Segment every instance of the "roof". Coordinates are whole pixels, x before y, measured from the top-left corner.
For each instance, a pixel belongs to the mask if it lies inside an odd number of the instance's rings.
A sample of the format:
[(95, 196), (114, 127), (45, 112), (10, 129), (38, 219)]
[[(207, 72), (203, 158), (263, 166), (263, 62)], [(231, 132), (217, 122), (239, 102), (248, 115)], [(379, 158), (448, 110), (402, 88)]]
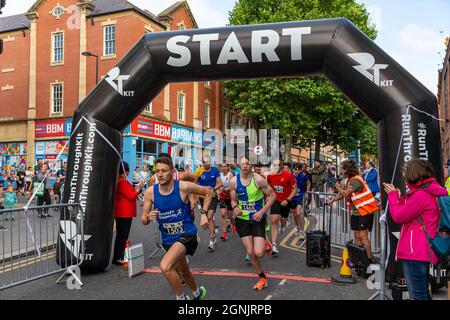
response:
[(29, 29), (30, 25), (30, 22), (28, 18), (27, 18), (25, 14), (21, 14), (17, 15), (11, 16), (0, 18), (0, 32), (6, 32), (10, 31), (19, 30), (23, 28), (24, 26)]
[(193, 24), (194, 28), (198, 28), (197, 22), (196, 21), (194, 17), (186, 0), (182, 0), (175, 3), (160, 13), (158, 14), (158, 18), (166, 17), (170, 17), (170, 16), (174, 11), (183, 6), (185, 6), (186, 9), (189, 17), (191, 20)]
[[(160, 26), (165, 29), (167, 27), (161, 22), (160, 22), (156, 16), (147, 10), (140, 9), (140, 8), (125, 0), (92, 0), (92, 2), (95, 6), (94, 10), (88, 17), (98, 16), (116, 12), (133, 11), (149, 19)], [(21, 24), (25, 24), (28, 29), (30, 26), (30, 22), (25, 13), (18, 15), (0, 18), (0, 32), (12, 31), (20, 29), (24, 26)], [(35, 12), (39, 7), (45, 0), (37, 0), (33, 5), (28, 11), (27, 13)]]
[(157, 24), (166, 29), (166, 26), (160, 22), (156, 16), (147, 10), (144, 10), (136, 6), (130, 2), (125, 0), (92, 0), (95, 7), (94, 11), (88, 16), (97, 16), (106, 14), (114, 12), (120, 12), (132, 10), (148, 18)]

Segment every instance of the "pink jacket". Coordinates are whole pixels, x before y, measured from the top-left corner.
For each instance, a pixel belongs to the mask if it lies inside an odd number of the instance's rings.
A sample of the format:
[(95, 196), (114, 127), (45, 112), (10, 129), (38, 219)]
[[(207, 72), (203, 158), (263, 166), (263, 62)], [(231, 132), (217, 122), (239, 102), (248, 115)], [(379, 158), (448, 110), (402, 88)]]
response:
[(426, 235), (417, 219), (418, 217), (422, 217), (424, 225), (431, 238), (435, 237), (438, 228), (440, 215), (436, 197), (448, 195), (446, 189), (440, 186), (435, 179), (430, 179), (424, 182), (431, 182), (428, 188), (418, 190), (417, 186), (408, 185), (410, 192), (400, 198), (398, 193), (393, 191), (388, 194), (389, 209), (394, 222), (398, 224), (402, 225), (400, 237), (397, 248), (396, 257), (397, 260), (409, 260), (430, 262), (430, 252), (432, 253), (433, 259), (433, 264), (437, 263), (438, 259), (432, 251), (428, 243)]

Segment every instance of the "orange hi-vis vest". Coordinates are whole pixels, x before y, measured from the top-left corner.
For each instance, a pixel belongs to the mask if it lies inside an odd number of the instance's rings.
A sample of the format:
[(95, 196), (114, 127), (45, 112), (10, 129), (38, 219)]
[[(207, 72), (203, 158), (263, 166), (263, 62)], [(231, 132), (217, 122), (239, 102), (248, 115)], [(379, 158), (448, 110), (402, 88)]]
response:
[(359, 176), (355, 176), (349, 179), (348, 178), (346, 189), (352, 180), (356, 179), (362, 184), (363, 188), (363, 192), (353, 192), (347, 199), (348, 206), (350, 211), (352, 210), (351, 202), (355, 207), (361, 216), (364, 216), (372, 214), (377, 211), (379, 211), (379, 208), (377, 202), (372, 193), (370, 189), (363, 179)]

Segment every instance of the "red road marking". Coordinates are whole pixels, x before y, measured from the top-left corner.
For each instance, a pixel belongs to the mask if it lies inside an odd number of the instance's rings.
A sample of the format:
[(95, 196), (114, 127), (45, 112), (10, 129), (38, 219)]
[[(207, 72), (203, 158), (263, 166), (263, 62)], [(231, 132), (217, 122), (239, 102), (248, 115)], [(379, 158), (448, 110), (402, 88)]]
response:
[[(331, 278), (319, 278), (298, 276), (294, 275), (272, 274), (268, 273), (270, 279), (278, 279), (282, 280), (284, 279), (288, 280), (297, 281), (317, 283), (331, 284), (332, 281)], [(258, 276), (254, 273), (245, 273), (230, 271), (217, 271), (195, 270), (191, 270), (194, 275), (213, 276), (236, 277), (240, 277), (255, 278)], [(145, 273), (151, 273), (156, 274), (161, 273), (160, 268), (149, 268), (145, 269)]]

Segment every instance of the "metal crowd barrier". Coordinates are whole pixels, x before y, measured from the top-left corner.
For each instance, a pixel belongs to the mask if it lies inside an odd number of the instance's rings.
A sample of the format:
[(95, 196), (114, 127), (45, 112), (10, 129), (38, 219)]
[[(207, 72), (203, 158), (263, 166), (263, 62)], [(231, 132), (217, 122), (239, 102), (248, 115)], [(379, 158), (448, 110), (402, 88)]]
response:
[[(315, 229), (322, 230), (325, 223), (326, 230), (331, 230), (331, 241), (332, 246), (340, 248), (344, 248), (347, 242), (353, 239), (353, 232), (350, 227), (350, 222), (351, 212), (348, 208), (345, 198), (333, 203), (331, 217), (331, 229), (329, 225), (329, 206), (325, 204), (326, 214), (326, 221), (323, 221), (323, 205), (332, 197), (337, 195), (336, 193), (318, 192), (310, 191), (305, 193), (303, 205), (303, 211), (315, 217), (317, 221)], [(380, 224), (379, 220), (380, 216), (380, 211), (374, 215), (374, 222), (372, 232), (369, 233), (370, 240), (373, 253), (377, 254), (380, 252), (381, 244)]]
[[(0, 210), (0, 234), (0, 291), (5, 289), (59, 273), (63, 273), (58, 282), (67, 274), (73, 275), (76, 282), (82, 286), (80, 278), (75, 273), (75, 267), (79, 267), (83, 261), (85, 250), (82, 208), (77, 204), (62, 204), (58, 205)], [(65, 265), (60, 267), (57, 263), (56, 256), (64, 259)], [(66, 248), (70, 248), (71, 252), (57, 245), (58, 239), (64, 244)]]

